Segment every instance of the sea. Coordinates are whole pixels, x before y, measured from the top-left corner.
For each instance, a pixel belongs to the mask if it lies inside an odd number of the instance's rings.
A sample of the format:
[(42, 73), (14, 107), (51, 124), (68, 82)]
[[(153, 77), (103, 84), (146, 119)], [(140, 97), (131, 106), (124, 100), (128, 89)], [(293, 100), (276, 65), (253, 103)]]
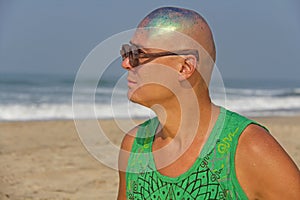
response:
[[(95, 81), (87, 78), (81, 82), (79, 86), (75, 84), (76, 74), (68, 75), (34, 74), (4, 73), (0, 75), (0, 121), (20, 121), (43, 120), (87, 119), (142, 118), (146, 118), (154, 116), (153, 112), (146, 108), (128, 101), (127, 94), (126, 74), (114, 77), (105, 77)], [(300, 81), (278, 80), (259, 80), (251, 79), (247, 80), (229, 79), (225, 79), (222, 86), (216, 86), (211, 89), (213, 102), (226, 108), (250, 117), (269, 116), (291, 116), (300, 114)]]

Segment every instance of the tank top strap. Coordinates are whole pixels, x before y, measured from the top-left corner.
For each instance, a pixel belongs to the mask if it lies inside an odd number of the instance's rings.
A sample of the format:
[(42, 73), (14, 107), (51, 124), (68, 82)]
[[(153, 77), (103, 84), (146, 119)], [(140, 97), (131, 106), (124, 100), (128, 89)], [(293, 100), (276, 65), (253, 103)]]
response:
[(157, 128), (159, 124), (159, 121), (157, 117), (155, 117), (153, 118), (148, 120), (139, 125), (138, 131), (137, 132), (136, 137), (133, 144), (131, 152), (149, 152), (151, 151), (150, 147), (152, 146), (153, 141), (156, 131)]
[(226, 199), (248, 199), (246, 195), (240, 185), (238, 181), (236, 176), (235, 165), (235, 156), (239, 138), (243, 132), (249, 124), (256, 124), (262, 126), (254, 121), (229, 110), (226, 110), (226, 116), (223, 125), (221, 133), (214, 149), (210, 156), (210, 159), (208, 163), (209, 168), (213, 174), (212, 179), (217, 179), (221, 185), (224, 195)]
[(152, 167), (151, 158), (151, 149), (156, 130), (159, 124), (159, 121), (156, 116), (155, 118), (150, 119), (139, 125), (139, 127), (135, 138), (132, 147), (126, 171), (128, 175), (128, 173), (135, 173), (139, 174), (148, 170), (150, 164)]
[(137, 190), (138, 186), (137, 184), (139, 175), (146, 172), (150, 164), (151, 153), (151, 149), (156, 130), (159, 124), (159, 121), (157, 117), (150, 119), (139, 125), (139, 127), (134, 141), (132, 147), (126, 171), (126, 193), (127, 199), (134, 199), (133, 192)]

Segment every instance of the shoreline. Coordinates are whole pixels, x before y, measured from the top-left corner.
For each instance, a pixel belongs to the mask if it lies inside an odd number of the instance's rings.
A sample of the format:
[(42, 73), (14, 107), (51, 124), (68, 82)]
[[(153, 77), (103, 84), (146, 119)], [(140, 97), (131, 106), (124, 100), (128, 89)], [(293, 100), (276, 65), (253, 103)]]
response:
[[(54, 118), (36, 119), (16, 120), (1, 120), (0, 118), (0, 124), (5, 123), (12, 123), (35, 122), (42, 122), (61, 121), (86, 121), (95, 120), (100, 121), (119, 120), (128, 121), (131, 119), (124, 117), (108, 117), (104, 118), (95, 118), (97, 119), (87, 118), (74, 119), (66, 118)], [(238, 113), (241, 115), (251, 119), (255, 119), (272, 118), (300, 118), (300, 113), (298, 113), (283, 115), (277, 114), (279, 115), (273, 114), (275, 115), (257, 115), (259, 116), (242, 114), (238, 112), (236, 113)], [(148, 118), (146, 117), (134, 117), (133, 120), (136, 121), (145, 120)]]
[[(73, 120), (34, 120), (32, 121), (0, 121), (0, 128), (0, 199), (42, 199), (46, 200), (55, 199), (116, 199), (118, 187), (118, 174), (117, 170), (112, 169), (99, 162), (86, 150), (82, 143), (78, 134)], [(281, 117), (274, 116), (270, 117), (248, 117), (267, 127), (272, 134), (289, 154), (299, 168), (300, 162), (300, 116), (293, 116)], [(118, 119), (118, 122), (111, 119), (101, 119), (97, 121), (110, 141), (114, 144), (119, 145), (124, 135), (121, 130), (133, 128), (133, 123), (125, 119)], [(88, 126), (89, 120), (79, 120), (82, 125)], [(136, 125), (144, 120), (143, 119), (139, 119), (135, 120)]]

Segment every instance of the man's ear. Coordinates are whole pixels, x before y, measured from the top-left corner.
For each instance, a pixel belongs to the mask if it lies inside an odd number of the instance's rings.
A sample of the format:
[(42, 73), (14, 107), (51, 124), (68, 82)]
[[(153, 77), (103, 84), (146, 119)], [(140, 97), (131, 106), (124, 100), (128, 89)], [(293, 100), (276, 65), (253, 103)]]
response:
[(193, 74), (196, 69), (197, 65), (197, 61), (196, 57), (192, 55), (187, 55), (189, 56), (185, 56), (185, 58), (184, 62), (181, 66), (179, 73), (179, 81), (182, 81), (187, 79)]

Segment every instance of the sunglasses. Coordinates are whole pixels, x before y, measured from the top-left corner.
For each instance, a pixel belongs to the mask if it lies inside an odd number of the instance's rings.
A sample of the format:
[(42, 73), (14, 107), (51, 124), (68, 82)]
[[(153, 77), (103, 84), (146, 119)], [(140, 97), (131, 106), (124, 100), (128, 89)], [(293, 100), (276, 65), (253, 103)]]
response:
[[(123, 44), (121, 49), (120, 52), (121, 55), (123, 60), (125, 60), (128, 56), (129, 60), (129, 64), (133, 67), (136, 67), (143, 64), (150, 62), (155, 59), (159, 57), (167, 56), (186, 55), (194, 55), (197, 59), (198, 62), (199, 60), (199, 55), (198, 50), (194, 49), (190, 49), (171, 51), (173, 52), (167, 51), (155, 53), (147, 53), (142, 50), (135, 45)], [(144, 59), (146, 58), (148, 59), (140, 63), (140, 59)]]

